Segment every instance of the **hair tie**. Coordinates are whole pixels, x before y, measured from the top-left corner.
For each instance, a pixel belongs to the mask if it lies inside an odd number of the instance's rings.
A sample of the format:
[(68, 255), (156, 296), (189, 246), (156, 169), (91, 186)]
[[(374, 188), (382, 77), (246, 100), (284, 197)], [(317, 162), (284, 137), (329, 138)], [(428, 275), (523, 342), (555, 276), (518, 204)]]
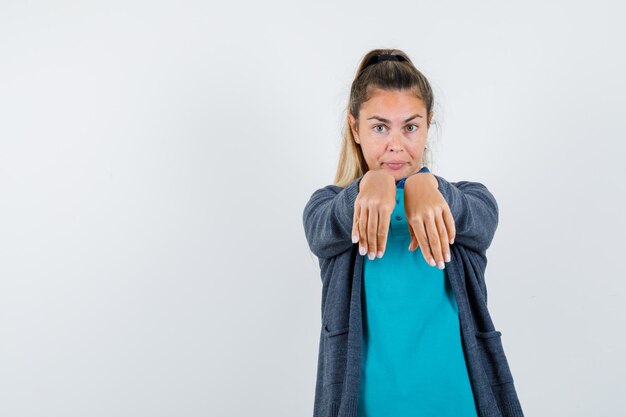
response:
[(376, 55), (370, 58), (361, 70), (361, 73), (369, 66), (374, 64), (377, 63), (388, 60), (401, 61), (405, 61), (406, 63), (407, 59), (404, 56), (395, 54), (385, 54), (383, 55)]

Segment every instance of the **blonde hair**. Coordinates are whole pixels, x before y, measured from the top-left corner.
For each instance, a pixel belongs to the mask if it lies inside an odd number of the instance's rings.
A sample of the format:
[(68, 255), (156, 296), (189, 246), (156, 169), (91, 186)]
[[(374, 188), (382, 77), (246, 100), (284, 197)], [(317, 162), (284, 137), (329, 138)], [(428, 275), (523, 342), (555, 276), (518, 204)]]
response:
[[(369, 99), (368, 93), (375, 88), (387, 90), (414, 90), (416, 94), (424, 103), (427, 113), (427, 122), (434, 103), (433, 93), (430, 84), (426, 78), (413, 64), (409, 57), (403, 51), (396, 49), (374, 49), (364, 55), (358, 67), (352, 84), (342, 131), (342, 142), (336, 174), (334, 180), (334, 184), (343, 188), (367, 172), (367, 165), (360, 146), (355, 142), (348, 119), (348, 114), (352, 114), (358, 121), (359, 114), (362, 104)], [(371, 64), (370, 60), (379, 55), (389, 55), (387, 54), (401, 55), (406, 61), (387, 60)], [(427, 147), (422, 158), (421, 167), (431, 165), (431, 150)]]

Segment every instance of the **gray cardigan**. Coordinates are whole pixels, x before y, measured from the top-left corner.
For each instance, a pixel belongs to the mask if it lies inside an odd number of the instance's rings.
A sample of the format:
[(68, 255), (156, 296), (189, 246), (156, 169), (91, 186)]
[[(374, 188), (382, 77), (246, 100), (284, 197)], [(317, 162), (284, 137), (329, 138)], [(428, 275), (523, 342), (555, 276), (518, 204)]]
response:
[[(361, 175), (345, 188), (329, 185), (314, 192), (303, 210), (303, 222), (306, 239), (313, 254), (318, 257), (322, 278), (321, 325), (313, 417), (356, 417), (360, 372), (362, 330), (361, 293), (364, 256), (358, 254), (358, 244), (352, 243), (351, 236), (355, 200), (358, 194)], [(455, 243), (451, 245), (451, 260), (444, 268), (458, 303), (463, 348), (479, 417), (524, 417), (503, 347), (500, 331), (495, 329), (487, 307), (487, 291), (484, 274), (487, 263), (486, 252), (491, 243), (498, 224), (498, 207), (494, 197), (482, 183), (467, 181), (449, 182), (440, 176), (433, 174), (437, 178), (439, 190), (450, 207), (455, 223), (456, 232)]]

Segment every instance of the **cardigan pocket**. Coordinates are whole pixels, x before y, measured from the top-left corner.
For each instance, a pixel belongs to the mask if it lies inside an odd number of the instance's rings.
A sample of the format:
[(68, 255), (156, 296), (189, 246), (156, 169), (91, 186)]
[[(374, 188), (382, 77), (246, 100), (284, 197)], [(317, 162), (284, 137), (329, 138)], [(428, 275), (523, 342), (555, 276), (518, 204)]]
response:
[(345, 376), (347, 361), (347, 352), (348, 336), (349, 326), (331, 330), (326, 324), (324, 327), (324, 385), (329, 385), (343, 382)]
[(501, 338), (501, 332), (496, 330), (492, 331), (476, 331), (475, 334), (479, 350), (481, 354), (481, 360), (490, 385), (497, 385), (514, 381), (505, 355)]

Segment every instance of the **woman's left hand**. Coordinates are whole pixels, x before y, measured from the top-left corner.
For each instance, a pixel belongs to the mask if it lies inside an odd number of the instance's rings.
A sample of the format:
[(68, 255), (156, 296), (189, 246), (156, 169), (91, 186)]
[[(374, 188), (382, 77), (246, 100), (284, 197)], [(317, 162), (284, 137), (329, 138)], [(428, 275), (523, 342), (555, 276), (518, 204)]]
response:
[(455, 231), (454, 220), (447, 202), (439, 190), (436, 177), (431, 173), (419, 173), (409, 176), (406, 180), (404, 186), (404, 199), (405, 211), (411, 238), (409, 251), (414, 251), (419, 246), (427, 263), (432, 266), (438, 265), (440, 270), (445, 267), (444, 261), (450, 263), (450, 251), (449, 244), (454, 243)]

